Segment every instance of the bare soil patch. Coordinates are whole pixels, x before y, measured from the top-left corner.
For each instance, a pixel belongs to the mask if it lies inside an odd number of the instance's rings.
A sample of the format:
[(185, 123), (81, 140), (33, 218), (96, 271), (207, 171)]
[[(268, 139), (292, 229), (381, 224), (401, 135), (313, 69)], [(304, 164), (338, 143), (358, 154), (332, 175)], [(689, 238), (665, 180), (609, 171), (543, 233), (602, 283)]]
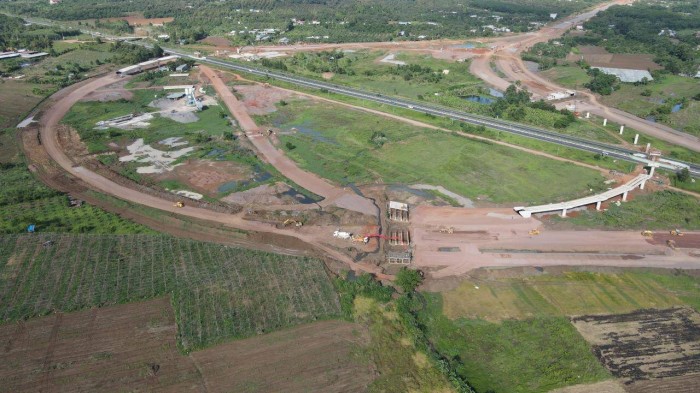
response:
[(691, 248), (700, 249), (700, 233), (688, 233), (683, 236), (673, 236), (669, 233), (655, 233), (652, 238), (647, 238), (647, 242), (656, 245), (666, 245), (668, 241), (672, 241), (675, 243), (675, 247), (680, 248)]
[(548, 393), (625, 393), (625, 390), (622, 385), (618, 382), (614, 380), (605, 381), (591, 384), (581, 384), (553, 390)]
[(132, 16), (121, 17), (113, 18), (109, 18), (108, 21), (112, 21), (123, 20), (127, 21), (129, 25), (134, 26), (144, 26), (149, 24), (157, 25), (161, 25), (165, 23), (171, 23), (174, 19), (173, 17), (153, 18), (145, 18), (141, 16), (132, 15)]
[(128, 90), (96, 90), (89, 94), (84, 98), (80, 101), (96, 101), (103, 102), (116, 101), (120, 99), (131, 100), (133, 97), (133, 92)]
[(234, 162), (226, 161), (194, 160), (188, 160), (181, 165), (176, 167), (174, 170), (159, 177), (159, 180), (175, 180), (186, 185), (190, 186), (196, 191), (204, 193), (211, 196), (216, 196), (221, 185), (231, 181), (239, 181), (249, 179), (251, 175), (249, 167)]
[(693, 374), (677, 377), (666, 378), (636, 382), (625, 387), (628, 393), (692, 393), (697, 392), (697, 389), (700, 384), (700, 373)]
[(226, 47), (231, 46), (231, 43), (227, 38), (218, 36), (209, 36), (198, 42), (200, 42), (212, 45), (219, 47)]
[(281, 182), (273, 184), (264, 184), (248, 190), (231, 194), (223, 198), (222, 201), (243, 205), (249, 205), (251, 204), (267, 206), (272, 205), (287, 205), (298, 204), (298, 200), (286, 193), (294, 192), (292, 188), (286, 184)]
[(276, 111), (276, 104), (295, 95), (292, 92), (263, 85), (257, 84), (253, 85), (239, 85), (235, 86), (235, 90), (239, 93), (243, 95), (243, 103), (250, 114), (257, 115), (265, 115)]
[(283, 331), (221, 345), (207, 350), (193, 353), (191, 356), (201, 370), (209, 392), (364, 392), (374, 376), (372, 369), (361, 353), (360, 348), (368, 343), (368, 332), (360, 325), (338, 321), (326, 321), (305, 325)]
[(567, 56), (567, 60), (574, 62), (583, 58), (586, 62), (592, 66), (603, 67), (621, 68), (626, 69), (658, 70), (664, 68), (653, 61), (653, 55), (649, 54), (617, 54), (609, 53), (604, 47), (590, 46), (583, 46), (579, 48), (580, 54), (574, 54), (572, 53)]
[(692, 309), (684, 308), (673, 308), (662, 310), (645, 309), (626, 314), (573, 317), (572, 322), (587, 341), (592, 344), (594, 353), (613, 375), (622, 379), (626, 385), (638, 381), (662, 378), (678, 377), (697, 373), (697, 360), (700, 356), (700, 314)]
[(108, 391), (205, 391), (202, 381), (192, 361), (178, 352), (176, 345), (176, 322), (168, 298), (163, 298), (144, 302), (102, 308), (67, 314), (60, 313), (28, 321), (0, 326), (0, 348), (3, 360), (0, 364), (0, 376), (4, 391), (21, 392)]

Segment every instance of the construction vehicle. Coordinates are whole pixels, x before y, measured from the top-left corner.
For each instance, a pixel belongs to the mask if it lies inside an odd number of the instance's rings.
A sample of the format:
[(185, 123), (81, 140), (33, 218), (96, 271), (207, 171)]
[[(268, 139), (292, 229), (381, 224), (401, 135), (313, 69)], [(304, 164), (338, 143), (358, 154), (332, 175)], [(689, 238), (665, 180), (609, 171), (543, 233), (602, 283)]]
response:
[(363, 243), (365, 244), (369, 242), (369, 238), (364, 236), (354, 235), (356, 236), (352, 236), (351, 241), (357, 243)]
[(534, 229), (529, 231), (529, 235), (539, 235), (540, 233), (539, 229)]
[(677, 249), (676, 248), (676, 244), (674, 240), (670, 239), (669, 238), (666, 242), (667, 246), (673, 250)]
[(439, 231), (442, 233), (446, 233), (450, 234), (454, 233), (454, 228), (452, 227), (446, 227), (442, 226), (444, 227), (440, 227)]
[(671, 230), (670, 233), (673, 236), (680, 236), (678, 237), (684, 236), (683, 232), (678, 229), (673, 229), (675, 230)]
[(653, 231), (649, 230), (644, 230), (641, 234), (643, 235), (641, 236), (649, 237), (653, 236)]
[(175, 203), (173, 207), (182, 208), (186, 205), (183, 202), (179, 201)]
[(289, 224), (294, 224), (295, 227), (299, 227), (303, 226), (303, 223), (304, 222), (293, 219), (288, 219), (284, 221), (283, 225), (286, 226), (291, 225)]

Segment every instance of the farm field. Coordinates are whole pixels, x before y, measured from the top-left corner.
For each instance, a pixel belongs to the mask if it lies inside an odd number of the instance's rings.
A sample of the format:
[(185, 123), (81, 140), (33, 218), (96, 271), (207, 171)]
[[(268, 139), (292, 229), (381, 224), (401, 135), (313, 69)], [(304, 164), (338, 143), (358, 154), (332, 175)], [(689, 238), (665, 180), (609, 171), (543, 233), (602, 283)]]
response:
[[(338, 107), (328, 103), (294, 100), (259, 121), (279, 128), (279, 137), (283, 145), (294, 146), (287, 153), (305, 169), (342, 184), (352, 183), (361, 184), (378, 182), (407, 184), (422, 183), (442, 186), (465, 197), (501, 203), (520, 201), (529, 203), (565, 199), (603, 187), (603, 177), (594, 171), (569, 164), (564, 164), (485, 142), (474, 141), (440, 132), (407, 125), (380, 117)], [(570, 180), (565, 187), (553, 178), (566, 178)]]
[(280, 331), (223, 344), (201, 351), (193, 352), (190, 356), (202, 371), (202, 378), (205, 382), (209, 392), (325, 392), (332, 393), (365, 391), (373, 378), (373, 368), (365, 354), (369, 339), (367, 328), (361, 325), (342, 321), (320, 321)]
[(140, 390), (147, 386), (149, 391), (240, 392), (262, 392), (282, 390), (292, 392), (320, 391), (329, 392), (363, 391), (372, 378), (370, 365), (362, 354), (367, 343), (367, 333), (361, 325), (338, 321), (322, 321), (217, 346), (185, 356), (178, 351), (176, 339), (177, 325), (170, 298), (162, 297), (151, 300), (69, 313), (61, 313), (29, 320), (0, 325), (0, 339), (4, 343), (0, 377), (3, 381), (3, 390), (19, 392), (106, 391)]
[(700, 278), (681, 274), (677, 275), (666, 275), (650, 273), (640, 270), (615, 273), (568, 272), (561, 274), (550, 274), (524, 277), (516, 279), (466, 279), (456, 288), (442, 293), (443, 312), (450, 319), (466, 318), (473, 319), (481, 319), (494, 322), (511, 319), (525, 319), (540, 316), (564, 316), (603, 313), (619, 313), (628, 312), (642, 308), (665, 308), (687, 304), (696, 307), (700, 305)]
[[(36, 234), (0, 237), (0, 320), (9, 322), (48, 314), (54, 310), (66, 312), (149, 299), (171, 294), (178, 326), (178, 346), (185, 352), (233, 339), (246, 337), (317, 320), (337, 317), (340, 312), (338, 299), (320, 261), (301, 257), (284, 256), (156, 235), (62, 235)], [(54, 242), (49, 246), (42, 246), (47, 241)]]
[(571, 319), (575, 327), (593, 346), (595, 354), (614, 376), (621, 378), (626, 384), (653, 379), (689, 376), (691, 380), (686, 380), (688, 392), (690, 387), (700, 382), (696, 360), (700, 352), (700, 314), (695, 310), (687, 308), (672, 308), (664, 310), (640, 310), (627, 314), (582, 316)]
[(14, 137), (16, 129), (0, 130), (0, 140), (2, 144), (0, 148), (0, 190), (0, 218), (0, 234), (25, 233), (28, 225), (35, 224), (37, 232), (108, 233), (123, 234), (134, 233), (152, 233), (149, 228), (123, 219), (116, 215), (87, 204), (77, 207), (70, 207), (69, 198), (41, 183), (27, 168), (21, 156)]
[(2, 353), (4, 361), (0, 363), (0, 376), (3, 382), (3, 391), (26, 392), (107, 391), (148, 389), (154, 391), (181, 391), (191, 389), (196, 392), (206, 391), (199, 373), (191, 359), (180, 354), (177, 349), (175, 316), (168, 298), (162, 297), (150, 301), (100, 308), (65, 314), (59, 312), (49, 316), (0, 325), (0, 338), (4, 345)]
[(589, 345), (570, 322), (569, 316), (596, 314), (615, 314), (634, 313), (641, 309), (677, 309), (681, 307), (700, 307), (700, 278), (682, 273), (659, 273), (642, 269), (605, 273), (553, 269), (542, 274), (525, 274), (517, 269), (474, 272), (455, 287), (451, 286), (440, 292), (425, 292), (427, 306), (418, 313), (420, 323), (424, 323), (427, 337), (436, 348), (478, 391), (545, 392), (570, 386), (560, 392), (592, 392), (601, 390), (587, 390), (589, 385), (605, 381), (601, 386), (614, 385), (611, 375), (595, 357)]
[(427, 337), (439, 353), (451, 362), (459, 374), (468, 380), (477, 391), (520, 392), (546, 392), (564, 386), (602, 381), (610, 378), (609, 373), (600, 365), (587, 344), (565, 317), (549, 316), (540, 316), (522, 321), (510, 319), (497, 323), (476, 319), (464, 319), (450, 320), (442, 313), (442, 301), (439, 294), (428, 294), (426, 308), (419, 313), (419, 321), (424, 324)]

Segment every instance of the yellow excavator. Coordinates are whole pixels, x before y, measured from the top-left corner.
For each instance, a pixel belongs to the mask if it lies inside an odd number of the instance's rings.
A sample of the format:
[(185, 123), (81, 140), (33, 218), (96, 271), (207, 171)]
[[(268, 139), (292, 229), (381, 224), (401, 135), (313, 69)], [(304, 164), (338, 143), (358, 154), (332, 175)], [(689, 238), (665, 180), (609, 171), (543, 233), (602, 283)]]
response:
[(653, 231), (649, 230), (644, 230), (641, 234), (643, 235), (641, 236), (648, 237), (652, 237), (653, 235)]
[(303, 222), (301, 221), (296, 220), (292, 219), (286, 219), (283, 224), (285, 227), (289, 225), (294, 224), (295, 227), (299, 227), (303, 226)]
[(678, 237), (684, 236), (683, 232), (678, 229), (673, 229), (675, 230), (671, 230), (670, 233), (673, 236), (680, 236)]
[(534, 229), (529, 231), (529, 235), (535, 236), (533, 235), (539, 235), (540, 233), (539, 229)]
[(444, 227), (440, 227), (439, 230), (440, 233), (446, 233), (450, 234), (454, 233), (454, 227), (448, 227), (442, 226)]
[(182, 208), (186, 205), (183, 202), (179, 201), (175, 203), (173, 207)]

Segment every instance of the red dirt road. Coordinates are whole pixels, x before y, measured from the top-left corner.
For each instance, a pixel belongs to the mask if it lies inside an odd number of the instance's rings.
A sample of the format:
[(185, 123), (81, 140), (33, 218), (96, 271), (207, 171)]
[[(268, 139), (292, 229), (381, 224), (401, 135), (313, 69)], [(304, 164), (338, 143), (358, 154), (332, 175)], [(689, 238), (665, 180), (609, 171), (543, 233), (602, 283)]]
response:
[[(516, 36), (507, 37), (493, 43), (496, 49), (473, 59), (469, 69), (472, 73), (497, 89), (504, 90), (513, 82), (520, 81), (533, 93), (535, 98), (546, 98), (550, 93), (571, 90), (547, 79), (527, 69), (519, 54), (534, 44), (562, 36), (570, 27), (593, 17), (598, 11), (606, 9), (612, 5), (629, 3), (629, 0), (617, 0), (597, 7), (590, 11), (561, 22), (556, 22), (553, 26), (542, 29), (535, 33), (529, 33)], [(646, 134), (700, 152), (700, 138), (679, 131), (664, 125), (650, 122), (618, 109), (609, 107), (599, 102), (595, 94), (588, 91), (578, 90), (575, 103), (579, 112), (586, 111), (614, 122), (625, 125)], [(506, 76), (502, 77), (491, 68), (491, 63), (494, 59), (499, 71)]]
[(48, 108), (39, 121), (42, 145), (48, 154), (59, 166), (72, 175), (80, 179), (92, 188), (103, 193), (128, 201), (175, 214), (192, 217), (225, 225), (229, 227), (252, 231), (273, 233), (295, 237), (313, 246), (322, 253), (345, 263), (353, 270), (360, 270), (376, 274), (382, 278), (388, 278), (375, 266), (355, 263), (347, 256), (323, 244), (312, 237), (298, 232), (281, 230), (270, 224), (244, 220), (241, 214), (234, 215), (221, 213), (205, 209), (188, 206), (181, 208), (174, 207), (172, 202), (123, 186), (83, 167), (75, 166), (73, 162), (63, 151), (58, 140), (57, 129), (60, 121), (74, 104), (91, 92), (99, 88), (116, 82), (121, 79), (115, 75), (111, 74), (82, 85), (69, 87), (57, 93), (58, 100), (54, 101)]
[[(411, 220), (415, 245), (414, 261), (415, 265), (429, 272), (436, 278), (459, 275), (481, 267), (544, 266), (570, 265), (575, 266), (658, 267), (667, 268), (700, 269), (700, 258), (694, 254), (698, 249), (671, 250), (663, 244), (652, 244), (638, 232), (608, 231), (549, 231), (542, 229), (540, 235), (529, 235), (529, 231), (541, 227), (541, 223), (534, 218), (523, 218), (509, 209), (468, 209), (445, 207), (419, 206), (413, 210)], [(439, 230), (445, 227), (453, 227), (453, 233), (444, 233)]]
[(379, 212), (373, 202), (350, 191), (333, 185), (326, 180), (316, 175), (301, 169), (296, 163), (275, 147), (265, 133), (257, 125), (250, 116), (245, 107), (233, 94), (231, 90), (213, 69), (203, 65), (199, 65), (202, 71), (211, 82), (218, 94), (237, 120), (248, 137), (260, 154), (260, 158), (271, 164), (285, 176), (302, 187), (324, 198), (320, 205), (325, 206), (333, 204), (339, 207), (378, 217)]

